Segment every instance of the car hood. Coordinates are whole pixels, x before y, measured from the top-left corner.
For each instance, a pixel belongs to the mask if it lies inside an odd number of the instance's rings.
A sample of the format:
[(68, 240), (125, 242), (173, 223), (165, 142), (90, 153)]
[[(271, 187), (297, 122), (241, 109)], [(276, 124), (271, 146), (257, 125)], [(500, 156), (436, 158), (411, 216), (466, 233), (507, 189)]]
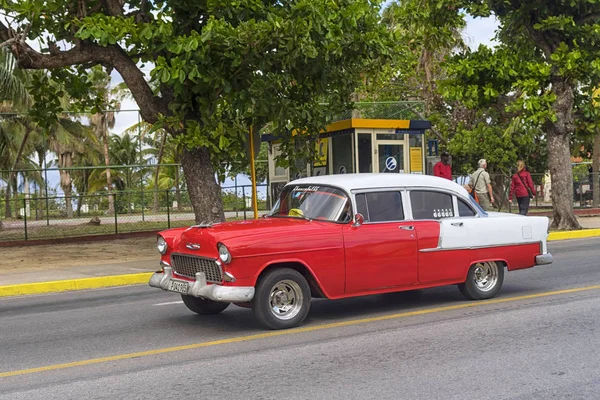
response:
[[(342, 224), (313, 220), (309, 221), (296, 218), (277, 218), (271, 217), (254, 220), (221, 223), (206, 227), (190, 227), (182, 232), (176, 247), (176, 252), (188, 252), (185, 245), (192, 244), (200, 245), (200, 249), (194, 254), (215, 257), (218, 242), (227, 246), (234, 257), (249, 256), (259, 253), (287, 252), (293, 250), (301, 251), (311, 246), (314, 248), (316, 243), (341, 233)], [(340, 234), (339, 246), (342, 245)]]

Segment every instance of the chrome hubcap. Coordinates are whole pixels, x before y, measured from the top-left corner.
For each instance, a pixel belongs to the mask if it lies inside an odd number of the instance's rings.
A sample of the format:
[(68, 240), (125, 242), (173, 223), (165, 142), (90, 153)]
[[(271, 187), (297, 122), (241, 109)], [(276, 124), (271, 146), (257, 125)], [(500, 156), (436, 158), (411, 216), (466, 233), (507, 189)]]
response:
[(473, 277), (474, 282), (478, 289), (484, 292), (492, 290), (496, 285), (498, 281), (498, 268), (496, 262), (486, 262), (484, 263), (478, 263), (475, 268), (474, 272)]
[(283, 320), (288, 320), (293, 318), (300, 312), (303, 301), (303, 295), (300, 286), (295, 282), (291, 280), (282, 280), (273, 286), (270, 292), (270, 308), (273, 315), (277, 318)]

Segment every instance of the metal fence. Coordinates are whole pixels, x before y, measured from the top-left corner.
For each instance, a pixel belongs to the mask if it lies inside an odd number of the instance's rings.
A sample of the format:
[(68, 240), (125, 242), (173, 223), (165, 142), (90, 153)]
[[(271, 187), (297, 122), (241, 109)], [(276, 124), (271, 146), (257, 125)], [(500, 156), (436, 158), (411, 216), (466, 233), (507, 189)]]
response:
[[(194, 225), (194, 215), (187, 191), (168, 190), (150, 191), (116, 191), (109, 194), (105, 192), (72, 196), (69, 208), (67, 199), (64, 195), (56, 196), (26, 196), (21, 193), (9, 200), (13, 218), (9, 219), (0, 219), (0, 242), (5, 241), (47, 239), (132, 232), (157, 231), (170, 228)], [(222, 195), (226, 219), (231, 220), (253, 218), (251, 199), (251, 186), (244, 186), (222, 187)], [(270, 208), (265, 199), (258, 198), (259, 212), (263, 214)], [(0, 201), (3, 212), (5, 205), (3, 197)], [(109, 212), (112, 203), (114, 212)]]
[[(184, 188), (157, 191), (137, 189), (131, 190), (114, 191), (110, 194), (103, 192), (81, 195), (75, 194), (71, 197), (70, 208), (64, 195), (44, 195), (44, 191), (32, 194), (18, 193), (9, 200), (12, 218), (4, 219), (5, 197), (0, 195), (0, 241), (45, 239), (131, 232), (155, 231), (176, 227), (188, 226), (194, 223), (194, 215), (188, 193)], [(251, 185), (222, 186), (222, 196), (226, 219), (231, 220), (252, 218)], [(592, 207), (594, 183), (600, 184), (599, 174), (584, 174), (575, 175), (572, 195), (574, 208), (583, 209)], [(495, 209), (506, 212), (519, 212), (515, 200), (512, 205), (508, 201), (511, 177), (507, 175), (492, 175), (491, 178), (496, 200)], [(532, 174), (537, 196), (531, 201), (530, 214), (553, 211), (547, 181), (543, 174)], [(263, 198), (259, 196), (258, 203), (261, 215), (272, 207), (268, 202), (269, 197)], [(468, 181), (468, 177), (454, 177), (457, 183), (465, 185)], [(258, 185), (260, 192), (268, 192), (266, 184)], [(114, 211), (110, 212), (112, 202)], [(109, 196), (113, 197), (111, 202)]]

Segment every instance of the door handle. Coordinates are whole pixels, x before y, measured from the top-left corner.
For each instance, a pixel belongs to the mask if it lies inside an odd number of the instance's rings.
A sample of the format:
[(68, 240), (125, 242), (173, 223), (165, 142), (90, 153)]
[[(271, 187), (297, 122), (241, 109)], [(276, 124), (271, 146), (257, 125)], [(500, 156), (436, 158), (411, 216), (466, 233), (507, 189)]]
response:
[(453, 226), (461, 227), (463, 226), (463, 222), (455, 222), (450, 224)]
[(411, 231), (414, 230), (414, 226), (400, 226), (399, 228), (403, 230), (407, 230)]

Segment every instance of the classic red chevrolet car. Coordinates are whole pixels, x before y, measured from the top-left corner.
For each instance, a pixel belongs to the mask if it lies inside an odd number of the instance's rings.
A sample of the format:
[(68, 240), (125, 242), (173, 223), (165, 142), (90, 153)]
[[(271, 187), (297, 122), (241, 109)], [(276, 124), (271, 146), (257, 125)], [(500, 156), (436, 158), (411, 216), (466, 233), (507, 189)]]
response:
[(334, 299), (457, 284), (467, 299), (487, 299), (495, 296), (501, 288), (505, 272), (552, 263), (552, 255), (547, 252), (546, 242), (549, 222), (547, 217), (528, 217), (483, 211), (462, 186), (448, 180), (429, 176), (401, 174), (350, 174), (305, 178), (289, 183), (269, 214), (259, 220), (201, 225), (159, 232), (158, 249), (161, 254), (161, 270), (151, 276), (150, 286), (180, 293), (186, 306), (197, 314), (215, 314), (224, 310), (232, 303), (251, 308), (258, 321), (268, 329), (290, 328), (298, 325), (307, 317), (313, 296)]

